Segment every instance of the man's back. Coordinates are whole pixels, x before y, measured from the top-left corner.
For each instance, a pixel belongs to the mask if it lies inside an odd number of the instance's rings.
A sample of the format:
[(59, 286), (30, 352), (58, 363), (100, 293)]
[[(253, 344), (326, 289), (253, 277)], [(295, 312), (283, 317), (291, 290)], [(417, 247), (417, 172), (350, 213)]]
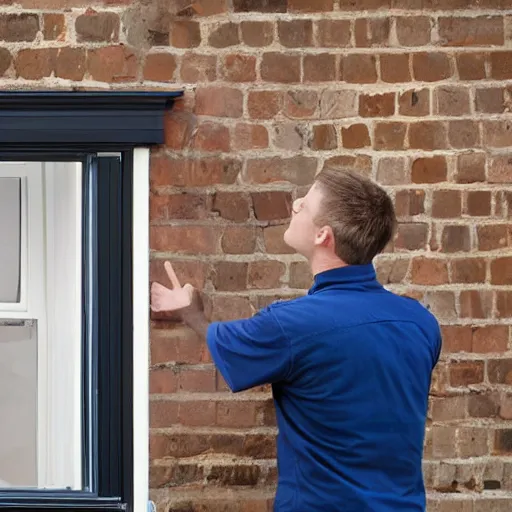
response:
[[(274, 510), (281, 512), (337, 511), (344, 512), (419, 512), (424, 510), (425, 500), (421, 464), (428, 395), (432, 370), (438, 358), (441, 344), (438, 325), (433, 316), (416, 301), (391, 294), (378, 284), (372, 264), (340, 268), (319, 274), (307, 296), (293, 301), (274, 304), (259, 314), (260, 319), (242, 321), (230, 332), (219, 332), (213, 327), (208, 340), (215, 362), (220, 361), (220, 369), (236, 391), (252, 384), (251, 377), (238, 375), (235, 352), (244, 352), (244, 357), (262, 357), (260, 366), (253, 364), (255, 382), (272, 381), (279, 429), (278, 446), (279, 481)], [(263, 361), (261, 339), (269, 352), (268, 375), (262, 375)], [(221, 340), (240, 334), (241, 343)], [(244, 372), (252, 371), (249, 362)]]

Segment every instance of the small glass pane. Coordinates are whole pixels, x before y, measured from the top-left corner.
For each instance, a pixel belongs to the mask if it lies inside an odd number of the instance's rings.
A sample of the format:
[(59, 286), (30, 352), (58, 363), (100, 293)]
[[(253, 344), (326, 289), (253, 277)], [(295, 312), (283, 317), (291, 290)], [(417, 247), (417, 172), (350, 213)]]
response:
[(21, 236), (21, 182), (20, 178), (0, 178), (0, 219), (4, 220), (0, 221), (0, 303), (18, 303), (20, 300), (20, 258)]
[(37, 327), (35, 321), (18, 321), (0, 320), (0, 480), (0, 488), (25, 487), (37, 487)]

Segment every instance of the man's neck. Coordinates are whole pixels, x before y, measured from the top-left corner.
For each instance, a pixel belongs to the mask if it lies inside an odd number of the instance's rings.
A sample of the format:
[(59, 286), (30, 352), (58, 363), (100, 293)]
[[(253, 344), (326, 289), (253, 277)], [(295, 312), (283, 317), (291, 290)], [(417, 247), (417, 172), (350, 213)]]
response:
[(317, 255), (319, 256), (313, 256), (309, 262), (310, 266), (313, 276), (317, 275), (317, 274), (338, 268), (348, 266), (344, 261), (339, 258), (335, 256)]

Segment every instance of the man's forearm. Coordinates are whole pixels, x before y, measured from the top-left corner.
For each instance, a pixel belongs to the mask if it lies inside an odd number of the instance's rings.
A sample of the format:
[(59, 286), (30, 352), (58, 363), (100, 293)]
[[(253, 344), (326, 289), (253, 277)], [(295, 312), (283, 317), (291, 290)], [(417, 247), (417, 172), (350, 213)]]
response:
[(186, 324), (191, 328), (200, 336), (205, 339), (206, 339), (209, 323), (206, 317), (202, 311), (195, 311), (193, 312), (185, 312), (182, 314), (182, 318), (185, 324)]

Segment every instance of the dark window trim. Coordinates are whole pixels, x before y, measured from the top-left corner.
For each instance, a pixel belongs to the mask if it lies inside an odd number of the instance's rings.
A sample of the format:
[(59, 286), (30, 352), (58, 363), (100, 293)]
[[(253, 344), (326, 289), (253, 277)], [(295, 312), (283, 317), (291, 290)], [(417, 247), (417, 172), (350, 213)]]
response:
[[(132, 233), (133, 151), (135, 147), (163, 143), (164, 112), (183, 94), (179, 92), (51, 92), (14, 91), (0, 93), (0, 161), (19, 160), (48, 161), (82, 161), (87, 167), (97, 159), (96, 154), (104, 151), (121, 152), (121, 165), (116, 167), (115, 158), (103, 157), (97, 161), (98, 168), (95, 177), (97, 197), (84, 198), (87, 215), (97, 214), (96, 231), (84, 246), (95, 242), (97, 249), (97, 284), (94, 303), (101, 310), (98, 319), (98, 358), (101, 375), (97, 376), (99, 393), (95, 411), (98, 419), (99, 436), (93, 442), (93, 451), (97, 446), (98, 472), (92, 471), (92, 481), (83, 480), (89, 490), (76, 492), (45, 490), (24, 491), (10, 490), (0, 491), (0, 509), (60, 511), (65, 509), (81, 512), (128, 510), (133, 509), (133, 418)], [(114, 382), (105, 393), (105, 382), (110, 382), (107, 373)]]

